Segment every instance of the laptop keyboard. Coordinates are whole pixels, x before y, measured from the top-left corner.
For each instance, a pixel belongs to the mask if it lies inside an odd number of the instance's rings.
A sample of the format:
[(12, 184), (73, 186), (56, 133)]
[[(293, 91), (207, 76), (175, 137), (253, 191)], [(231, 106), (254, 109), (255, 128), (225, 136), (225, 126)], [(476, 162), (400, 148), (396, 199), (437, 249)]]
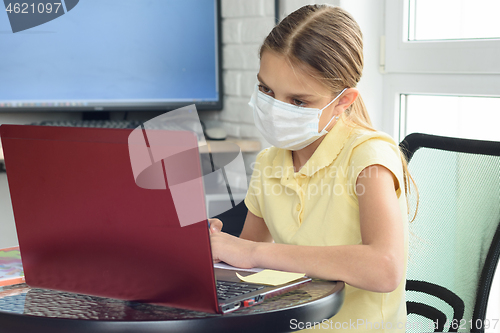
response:
[(137, 127), (143, 124), (139, 121), (129, 120), (47, 120), (45, 121), (31, 123), (34, 125), (57, 126), (74, 127), (81, 127), (104, 128), (127, 128), (132, 129)]
[(247, 284), (237, 282), (221, 281), (217, 281), (217, 295), (219, 300), (224, 301), (231, 298), (243, 295), (247, 293), (262, 289), (265, 287), (261, 285)]

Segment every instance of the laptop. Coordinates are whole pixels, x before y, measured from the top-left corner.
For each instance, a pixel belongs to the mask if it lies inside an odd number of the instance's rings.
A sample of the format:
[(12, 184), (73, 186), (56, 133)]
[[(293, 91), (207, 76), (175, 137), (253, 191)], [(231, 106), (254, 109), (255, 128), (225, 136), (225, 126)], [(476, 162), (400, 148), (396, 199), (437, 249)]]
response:
[[(165, 177), (166, 188), (152, 189), (138, 186), (132, 168), (129, 152), (129, 136), (133, 130), (118, 129), (36, 126), (26, 125), (0, 125), (0, 131), (5, 158), (5, 164), (26, 282), (30, 286), (118, 299), (156, 304), (212, 313), (226, 313), (242, 307), (260, 303), (267, 298), (299, 287), (311, 279), (304, 278), (276, 287), (243, 283), (236, 277), (235, 270), (215, 269), (212, 260), (209, 231), (206, 216), (197, 223), (186, 223), (182, 227), (178, 213), (172, 195), (181, 192), (191, 199), (189, 209), (199, 215), (205, 208), (203, 180), (198, 149), (184, 150), (183, 145), (198, 147), (196, 135), (186, 131), (166, 131), (165, 149), (173, 151), (189, 151), (181, 157), (189, 171), (189, 179), (184, 179), (184, 192), (173, 188), (183, 181)], [(226, 295), (218, 294), (217, 283), (225, 285)], [(167, 160), (161, 160), (160, 165), (168, 172)], [(239, 270), (240, 275), (252, 274)], [(235, 282), (240, 286), (227, 286)]]

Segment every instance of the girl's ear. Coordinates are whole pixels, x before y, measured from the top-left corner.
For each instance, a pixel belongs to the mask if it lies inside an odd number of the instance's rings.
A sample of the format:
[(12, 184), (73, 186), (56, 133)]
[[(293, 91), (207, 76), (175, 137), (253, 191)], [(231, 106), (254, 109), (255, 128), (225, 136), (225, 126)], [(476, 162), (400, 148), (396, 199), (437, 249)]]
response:
[(354, 88), (348, 88), (342, 95), (339, 100), (338, 104), (336, 105), (336, 109), (340, 112), (344, 112), (356, 99), (358, 97), (359, 93), (358, 89)]

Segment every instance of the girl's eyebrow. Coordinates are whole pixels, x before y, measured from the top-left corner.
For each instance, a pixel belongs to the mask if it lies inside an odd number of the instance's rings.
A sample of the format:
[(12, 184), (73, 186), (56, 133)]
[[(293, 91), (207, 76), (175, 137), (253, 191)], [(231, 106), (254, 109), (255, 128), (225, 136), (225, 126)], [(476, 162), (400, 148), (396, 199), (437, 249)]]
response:
[(262, 83), (267, 86), (267, 85), (262, 79), (258, 73), (257, 76), (258, 81)]
[[(302, 93), (295, 94), (291, 93), (293, 94), (289, 94), (289, 97), (300, 99), (310, 98), (311, 97), (315, 97), (315, 95), (307, 94), (300, 94)], [(259, 74), (257, 74), (257, 78), (260, 82), (266, 86), (268, 86), (262, 79)]]

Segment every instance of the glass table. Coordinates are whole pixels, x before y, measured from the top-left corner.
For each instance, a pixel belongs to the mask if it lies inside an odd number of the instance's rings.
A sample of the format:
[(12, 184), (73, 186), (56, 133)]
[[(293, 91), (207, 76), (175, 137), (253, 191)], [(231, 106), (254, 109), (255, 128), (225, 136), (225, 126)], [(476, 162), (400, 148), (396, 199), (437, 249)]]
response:
[(13, 332), (31, 332), (70, 333), (89, 332), (95, 333), (106, 332), (226, 332), (289, 332), (300, 322), (320, 322), (333, 316), (338, 312), (344, 302), (344, 283), (314, 279), (300, 288), (267, 300), (260, 304), (235, 311), (224, 315), (199, 312), (149, 304), (112, 299), (44, 289), (32, 288), (25, 284), (0, 287), (0, 329), (2, 333)]

